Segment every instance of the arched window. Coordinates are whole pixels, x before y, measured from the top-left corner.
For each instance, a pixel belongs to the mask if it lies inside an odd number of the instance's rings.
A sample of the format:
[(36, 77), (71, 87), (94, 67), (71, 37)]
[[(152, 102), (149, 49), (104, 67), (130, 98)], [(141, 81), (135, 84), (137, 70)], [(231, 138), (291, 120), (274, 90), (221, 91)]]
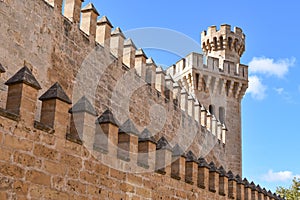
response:
[(177, 74), (176, 73), (176, 65), (173, 65), (173, 75)]
[(198, 90), (199, 86), (199, 82), (200, 76), (197, 72), (196, 75), (196, 90)]
[(214, 50), (217, 50), (218, 49), (217, 38), (215, 37), (213, 38), (214, 44)]
[(215, 106), (213, 105), (209, 105), (209, 111), (211, 115), (215, 115)]
[(211, 49), (211, 47), (209, 39), (207, 41), (208, 50), (210, 51)]
[(220, 49), (223, 49), (223, 37), (221, 35), (219, 39), (220, 41)]
[(223, 125), (225, 122), (225, 111), (224, 107), (219, 107), (219, 120)]
[(228, 47), (231, 51), (232, 47), (232, 38), (230, 36), (228, 39)]
[(235, 38), (234, 45), (234, 49), (237, 53), (238, 42), (237, 38), (236, 40)]

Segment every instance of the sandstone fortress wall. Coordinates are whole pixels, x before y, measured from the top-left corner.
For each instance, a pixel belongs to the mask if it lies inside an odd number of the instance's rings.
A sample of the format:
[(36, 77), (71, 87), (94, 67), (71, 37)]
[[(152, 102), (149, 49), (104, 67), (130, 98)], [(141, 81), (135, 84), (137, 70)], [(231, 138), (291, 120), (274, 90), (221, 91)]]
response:
[(132, 40), (125, 37), (120, 28), (114, 28), (106, 16), (98, 17), (99, 13), (91, 3), (82, 9), (82, 0), (0, 0), (0, 7), (0, 152), (0, 199), (161, 199), (281, 199), (274, 194), (246, 179), (242, 179), (241, 156), (241, 100), (247, 88), (248, 80), (247, 66), (240, 64), (240, 58), (245, 49), (245, 37), (241, 29), (237, 28), (232, 32), (230, 25), (222, 25), (218, 31), (215, 26), (202, 33), (202, 46), (204, 54), (192, 53), (165, 70), (155, 64), (152, 58), (147, 58), (142, 49), (137, 49)]

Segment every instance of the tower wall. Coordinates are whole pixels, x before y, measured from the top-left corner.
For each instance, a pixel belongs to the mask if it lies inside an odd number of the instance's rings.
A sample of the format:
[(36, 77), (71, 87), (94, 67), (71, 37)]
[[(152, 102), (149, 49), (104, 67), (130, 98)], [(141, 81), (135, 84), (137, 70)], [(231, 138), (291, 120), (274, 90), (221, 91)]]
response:
[(248, 86), (248, 66), (244, 65), (240, 63), (240, 58), (245, 50), (245, 36), (240, 28), (234, 28), (233, 32), (230, 25), (221, 25), (220, 30), (215, 26), (209, 27), (207, 31), (203, 31), (201, 36), (203, 55), (196, 53), (192, 53), (179, 61), (166, 71), (173, 76), (176, 81), (181, 81), (184, 87), (198, 99), (203, 106), (207, 109), (222, 123), (226, 125), (227, 130), (224, 157), (218, 156), (214, 159), (219, 159), (223, 166), (234, 171), (236, 173), (242, 173), (241, 118), (241, 101), (245, 93)]
[[(227, 81), (225, 85), (225, 93), (216, 98), (226, 100), (225, 113), (225, 121), (228, 131), (227, 145), (225, 146), (227, 166), (235, 172), (242, 173), (242, 145), (241, 136), (242, 132), (241, 127), (241, 100), (248, 86), (248, 75), (244, 72), (248, 70), (241, 68), (240, 59), (245, 50), (245, 36), (241, 28), (235, 27), (232, 32), (230, 25), (225, 24), (220, 26), (219, 31), (215, 26), (209, 27), (207, 31), (202, 32), (201, 39), (202, 45), (202, 49), (205, 55), (219, 59), (219, 70), (226, 72), (223, 79)], [(243, 78), (240, 79), (236, 79), (237, 74), (238, 75)], [(238, 96), (237, 93), (241, 93)]]

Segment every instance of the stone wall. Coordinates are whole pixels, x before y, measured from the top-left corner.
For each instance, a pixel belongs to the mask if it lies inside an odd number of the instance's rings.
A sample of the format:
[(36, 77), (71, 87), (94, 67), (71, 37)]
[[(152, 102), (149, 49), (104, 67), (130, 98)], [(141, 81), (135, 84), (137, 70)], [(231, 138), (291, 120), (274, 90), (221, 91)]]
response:
[[(14, 100), (16, 96), (20, 97), (20, 103), (11, 105), (6, 109), (0, 109), (0, 199), (128, 199), (251, 199), (255, 200), (262, 199), (281, 199), (257, 185), (230, 172), (226, 172), (223, 167), (217, 167), (212, 161), (209, 165), (203, 158), (198, 158), (190, 151), (186, 153), (177, 145), (172, 147), (163, 136), (157, 141), (145, 132), (141, 135), (136, 135), (137, 131), (133, 124), (127, 123), (121, 127), (117, 126), (116, 121), (112, 113), (107, 109), (99, 118), (87, 98), (80, 99), (71, 109), (72, 117), (70, 131), (66, 126), (68, 122), (68, 108), (71, 102), (58, 82), (40, 97), (42, 104), (41, 121), (34, 121), (35, 100), (37, 100), (38, 83), (27, 67), (23, 69), (5, 83), (9, 84), (8, 93), (8, 100)], [(89, 144), (91, 135), (94, 135), (93, 143)], [(74, 120), (78, 129), (73, 129), (75, 125)]]
[[(30, 69), (43, 88), (37, 92), (40, 97), (54, 82), (59, 82), (74, 103), (84, 95), (88, 96), (98, 113), (102, 113), (107, 107), (122, 115), (116, 115), (122, 125), (129, 117), (141, 132), (146, 128), (151, 129), (157, 140), (164, 134), (173, 145), (183, 142), (182, 147), (186, 150), (192, 149), (198, 157), (206, 155), (208, 160), (226, 167), (223, 145), (219, 145), (218, 139), (206, 131), (202, 131), (194, 120), (189, 120), (188, 113), (181, 111), (180, 105), (174, 103), (172, 98), (166, 98), (165, 92), (160, 89), (165, 87), (163, 82), (151, 87), (129, 67), (117, 62), (116, 57), (98, 43), (95, 47), (95, 40), (78, 28), (80, 21), (72, 22), (73, 18), (68, 18), (62, 15), (60, 11), (53, 8), (50, 4), (40, 0), (32, 1), (13, 0), (1, 2), (0, 20), (7, 23), (1, 23), (1, 47), (0, 62), (7, 71), (1, 75), (1, 84), (0, 103), (1, 107), (6, 108), (7, 86), (3, 83), (25, 65)], [(35, 112), (35, 119), (40, 120), (41, 102), (37, 100), (37, 108)], [(128, 86), (128, 82), (132, 83), (134, 79), (131, 90)], [(193, 131), (189, 131), (185, 127), (193, 127)], [(151, 81), (155, 83), (155, 72), (154, 68), (154, 77)], [(157, 113), (160, 109), (164, 113)], [(127, 104), (122, 99), (128, 100)], [(162, 75), (163, 81), (166, 75)], [(98, 65), (104, 62), (103, 66)]]
[[(0, 62), (2, 66), (0, 80), (0, 166), (0, 199), (160, 199), (227, 199), (233, 195), (240, 195), (242, 200), (244, 193), (235, 191), (235, 186), (227, 187), (226, 171), (229, 170), (225, 159), (224, 144), (225, 130), (220, 127), (218, 134), (206, 125), (211, 116), (207, 116), (194, 99), (188, 99), (188, 94), (166, 86), (170, 81), (163, 72), (158, 69), (153, 61), (146, 59), (146, 55), (125, 39), (120, 29), (111, 30), (112, 26), (105, 16), (96, 22), (98, 13), (91, 3), (82, 9), (82, 17), (80, 22), (81, 0), (66, 0), (62, 16), (62, 0), (2, 0), (0, 4)], [(240, 181), (240, 187), (250, 194), (274, 197), (252, 184)], [(232, 177), (230, 184), (238, 184), (239, 180)], [(216, 170), (214, 165), (219, 166), (223, 165), (226, 170)], [(205, 157), (208, 162), (215, 161), (207, 165), (201, 157)], [(135, 65), (127, 58), (133, 58)], [(124, 51), (130, 47), (131, 51)]]

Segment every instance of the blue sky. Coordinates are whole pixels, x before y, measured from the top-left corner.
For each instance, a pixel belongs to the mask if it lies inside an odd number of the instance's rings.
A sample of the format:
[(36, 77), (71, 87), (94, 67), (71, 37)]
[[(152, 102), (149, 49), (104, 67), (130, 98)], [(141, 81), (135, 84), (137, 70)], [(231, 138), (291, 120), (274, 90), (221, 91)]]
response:
[[(243, 140), (243, 175), (264, 187), (274, 190), (278, 185), (287, 186), (291, 181), (292, 177), (300, 175), (300, 164), (299, 160), (300, 142), (298, 115), (300, 111), (300, 79), (298, 78), (300, 73), (299, 57), (300, 47), (300, 30), (298, 13), (300, 9), (300, 4), (297, 0), (275, 1), (268, 0), (262, 1), (255, 0), (249, 1), (234, 0), (224, 1), (199, 1), (195, 0), (185, 1), (116, 1), (92, 0), (95, 6), (101, 15), (106, 15), (115, 27), (119, 26), (125, 32), (136, 28), (155, 27), (170, 29), (184, 34), (200, 44), (200, 33), (209, 26), (227, 23), (236, 26), (241, 27), (246, 35), (246, 51), (243, 56), (241, 62), (249, 65), (249, 71), (250, 87), (242, 102)], [(165, 52), (148, 50), (147, 55), (153, 57), (156, 62), (167, 66), (176, 62), (180, 56)], [(201, 48), (196, 51), (201, 52)], [(90, 2), (86, 1), (84, 5)]]

